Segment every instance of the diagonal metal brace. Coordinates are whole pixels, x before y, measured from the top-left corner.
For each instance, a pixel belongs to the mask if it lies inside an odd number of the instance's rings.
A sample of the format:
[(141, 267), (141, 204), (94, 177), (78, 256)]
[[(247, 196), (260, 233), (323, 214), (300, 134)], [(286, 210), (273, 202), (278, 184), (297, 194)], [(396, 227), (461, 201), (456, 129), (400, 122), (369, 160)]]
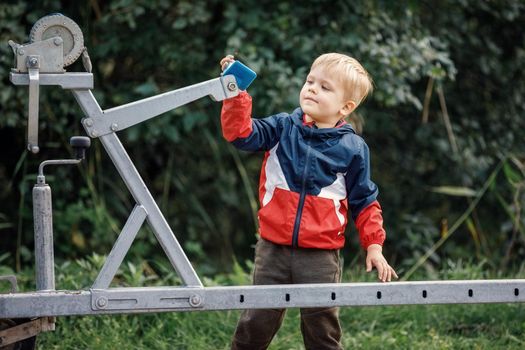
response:
[(117, 271), (137, 234), (140, 228), (147, 216), (147, 213), (144, 207), (140, 205), (136, 205), (128, 219), (104, 264), (92, 287), (95, 289), (104, 289), (108, 288)]
[[(195, 287), (202, 287), (202, 284), (190, 263), (183, 250), (155, 201), (119, 139), (116, 133), (110, 133), (99, 138), (101, 142), (119, 173), (135, 200), (137, 204), (143, 206), (147, 214), (147, 220), (161, 246), (165, 252), (172, 265), (176, 270), (185, 285)], [(103, 118), (103, 112), (90, 90), (73, 90), (74, 95), (86, 116), (84, 126), (90, 120), (97, 118)]]

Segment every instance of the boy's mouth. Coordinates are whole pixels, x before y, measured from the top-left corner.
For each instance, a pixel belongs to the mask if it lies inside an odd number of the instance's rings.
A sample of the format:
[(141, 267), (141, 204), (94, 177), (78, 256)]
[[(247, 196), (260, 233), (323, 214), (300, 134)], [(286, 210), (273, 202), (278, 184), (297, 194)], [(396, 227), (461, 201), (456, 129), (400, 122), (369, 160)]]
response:
[(315, 98), (309, 97), (305, 97), (304, 100), (307, 101), (312, 101), (310, 102), (318, 103), (317, 100), (313, 99)]

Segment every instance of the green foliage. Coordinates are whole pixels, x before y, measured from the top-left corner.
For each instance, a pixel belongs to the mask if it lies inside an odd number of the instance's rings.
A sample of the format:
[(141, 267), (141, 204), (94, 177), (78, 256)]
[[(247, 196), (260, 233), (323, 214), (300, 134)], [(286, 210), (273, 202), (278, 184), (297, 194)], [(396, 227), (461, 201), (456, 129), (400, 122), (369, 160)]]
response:
[[(389, 236), (386, 252), (392, 262), (406, 272), (443, 236), (472, 203), (470, 196), (448, 196), (456, 193), (477, 193), (501, 159), (506, 162), (486, 193), (450, 239), (424, 261), (425, 271), (434, 271), (439, 262), (471, 255), (495, 268), (516, 266), (525, 256), (524, 193), (525, 81), (522, 68), (525, 57), (525, 5), (520, 1), (444, 1), (408, 2), (311, 0), (300, 5), (290, 1), (206, 1), (128, 0), (71, 2), (55, 0), (21, 1), (0, 4), (0, 42), (26, 42), (31, 25), (39, 18), (51, 12), (64, 12), (81, 26), (93, 64), (96, 98), (104, 109), (219, 76), (218, 59), (231, 52), (259, 73), (249, 92), (254, 96), (254, 116), (264, 116), (296, 107), (298, 92), (313, 59), (325, 51), (347, 52), (360, 60), (375, 80), (375, 92), (359, 110), (365, 121), (364, 136), (372, 152), (373, 177), (381, 189), (380, 199)], [(222, 140), (219, 122), (220, 105), (205, 98), (118, 134), (189, 257), (206, 275), (233, 269), (235, 255), (240, 262), (252, 258), (256, 232), (257, 186), (261, 155), (240, 153)], [(82, 133), (79, 121), (83, 115), (71, 95), (55, 87), (42, 87), (40, 99), (40, 155), (26, 155), (25, 146), (28, 89), (11, 85), (7, 77), (14, 60), (9, 46), (0, 44), (0, 147), (0, 251), (11, 253), (8, 258), (13, 270), (32, 265), (31, 187), (40, 161), (71, 156), (68, 137)], [(47, 170), (54, 197), (55, 248), (59, 262), (108, 252), (135, 203), (101, 146), (95, 139), (87, 163), (78, 168), (55, 167)], [(140, 232), (129, 256), (146, 258), (154, 276), (164, 273), (163, 253), (151, 232), (146, 228)], [(359, 256), (354, 228), (348, 228), (349, 248), (345, 253), (348, 262)], [(67, 69), (81, 72), (80, 62)]]

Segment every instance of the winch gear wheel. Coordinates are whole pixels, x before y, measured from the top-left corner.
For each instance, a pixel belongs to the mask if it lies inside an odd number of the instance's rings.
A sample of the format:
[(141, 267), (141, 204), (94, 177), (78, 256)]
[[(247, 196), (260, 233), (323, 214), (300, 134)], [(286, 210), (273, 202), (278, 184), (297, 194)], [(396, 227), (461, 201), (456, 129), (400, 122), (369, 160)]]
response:
[(63, 40), (64, 60), (64, 66), (69, 66), (79, 58), (84, 49), (84, 40), (82, 32), (79, 26), (71, 19), (61, 14), (53, 14), (41, 18), (32, 27), (29, 38), (31, 43), (44, 40), (54, 37), (59, 37)]

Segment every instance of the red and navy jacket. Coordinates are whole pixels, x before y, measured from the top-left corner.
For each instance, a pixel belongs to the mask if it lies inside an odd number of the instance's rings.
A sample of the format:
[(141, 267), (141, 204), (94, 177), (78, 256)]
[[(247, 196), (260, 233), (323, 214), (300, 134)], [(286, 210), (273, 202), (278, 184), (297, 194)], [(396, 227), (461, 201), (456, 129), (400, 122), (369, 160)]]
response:
[(305, 123), (303, 111), (299, 107), (290, 114), (282, 113), (261, 119), (251, 119), (252, 103), (250, 95), (244, 91), (235, 97), (224, 101), (221, 114), (222, 135), (237, 148), (246, 151), (266, 151), (260, 177), (259, 193), (260, 207), (258, 218), (261, 237), (278, 244), (305, 248), (338, 249), (344, 246), (345, 240), (344, 234), (349, 209), (358, 230), (361, 244), (365, 249), (371, 244), (383, 244), (385, 237), (381, 208), (377, 200), (378, 188), (370, 179), (369, 150), (363, 139), (357, 135), (351, 126), (343, 122), (332, 128), (318, 128), (312, 123)]

